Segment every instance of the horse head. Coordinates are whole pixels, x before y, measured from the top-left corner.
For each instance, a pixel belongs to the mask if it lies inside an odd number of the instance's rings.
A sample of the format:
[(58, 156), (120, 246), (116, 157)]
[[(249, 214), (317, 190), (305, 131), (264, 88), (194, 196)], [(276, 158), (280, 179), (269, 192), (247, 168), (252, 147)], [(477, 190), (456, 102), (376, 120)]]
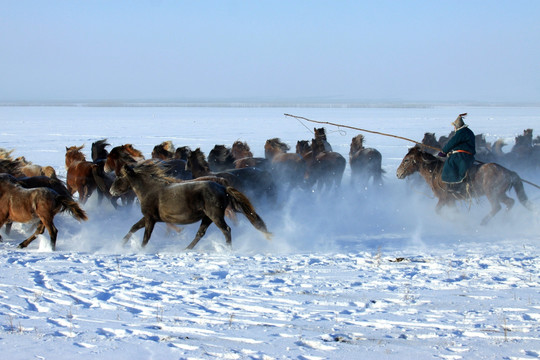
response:
[(124, 164), (120, 169), (118, 176), (116, 176), (109, 190), (110, 194), (113, 196), (120, 196), (126, 193), (131, 189), (131, 185), (129, 181), (129, 176), (134, 174), (133, 168), (130, 165)]
[(364, 136), (361, 134), (358, 135), (352, 138), (350, 147), (350, 151), (349, 153), (350, 155), (354, 154), (360, 150), (364, 149), (363, 143), (364, 139)]
[(191, 152), (191, 148), (190, 150), (189, 146), (183, 146), (176, 149), (174, 156), (175, 159), (180, 159), (186, 161), (187, 161), (188, 157)]
[(312, 148), (308, 140), (300, 140), (298, 141), (297, 142), (296, 149), (296, 153), (304, 157), (310, 153), (312, 153)]
[[(235, 159), (232, 154), (230, 149), (224, 145), (215, 145), (213, 149), (210, 152), (208, 156), (208, 162), (209, 170), (216, 171), (220, 171), (231, 168), (233, 167), (233, 163)], [(206, 162), (206, 159), (203, 160)]]
[(172, 142), (173, 141), (167, 141), (155, 146), (153, 149), (151, 156), (154, 159), (166, 160), (174, 158), (175, 151), (176, 151)]
[(314, 128), (314, 134), (315, 138), (320, 139), (327, 141), (327, 139), (325, 129), (324, 127), (320, 128)]
[(286, 144), (284, 143), (278, 138), (273, 138), (268, 140), (267, 140), (264, 147), (265, 153), (265, 158), (268, 159), (272, 159), (275, 155), (285, 153), (291, 148)]
[(66, 147), (65, 162), (66, 168), (68, 168), (73, 162), (80, 161), (86, 161), (85, 155), (80, 151), (84, 148), (84, 145), (83, 145), (78, 147), (76, 146)]
[(129, 143), (125, 145), (117, 146), (112, 149), (107, 156), (104, 168), (106, 172), (114, 171), (116, 175), (120, 174), (122, 166), (125, 164), (132, 164), (140, 161), (140, 157), (136, 157), (132, 154), (139, 154), (142, 156), (141, 152), (133, 148)]
[(396, 172), (397, 179), (403, 179), (412, 174), (420, 170), (420, 165), (419, 165), (422, 160), (422, 151), (416, 146), (411, 148), (403, 159)]
[(249, 146), (246, 142), (242, 142), (238, 140), (234, 142), (231, 149), (231, 153), (234, 159), (236, 160), (248, 157), (253, 157), (253, 153), (250, 151), (250, 147)]

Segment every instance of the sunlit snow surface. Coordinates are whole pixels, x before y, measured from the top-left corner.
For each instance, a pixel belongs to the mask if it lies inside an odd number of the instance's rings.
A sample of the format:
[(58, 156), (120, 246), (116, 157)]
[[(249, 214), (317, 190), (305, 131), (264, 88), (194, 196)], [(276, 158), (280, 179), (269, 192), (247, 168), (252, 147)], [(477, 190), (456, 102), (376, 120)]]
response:
[[(55, 217), (59, 233), (56, 252), (51, 252), (46, 233), (26, 250), (16, 249), (32, 228), (18, 223), (0, 245), (0, 357), (8, 359), (257, 359), (348, 359), (357, 358), (434, 359), (528, 359), (540, 357), (540, 311), (539, 214), (525, 209), (517, 202), (511, 213), (500, 212), (487, 227), (478, 225), (490, 208), (486, 199), (460, 204), (455, 211), (434, 212), (436, 200), (422, 182), (396, 179), (396, 169), (412, 142), (366, 133), (366, 146), (377, 148), (383, 155), (384, 187), (351, 187), (348, 166), (339, 192), (330, 194), (300, 193), (280, 197), (277, 206), (257, 202), (257, 210), (274, 236), (270, 243), (241, 216), (232, 224), (233, 249), (226, 248), (221, 232), (213, 225), (193, 251), (185, 252), (199, 225), (187, 225), (180, 234), (171, 234), (163, 224), (157, 225), (147, 248), (141, 249), (142, 231), (137, 232), (128, 245), (122, 247), (121, 238), (141, 216), (139, 208), (115, 210), (105, 202), (100, 206), (95, 196), (84, 206), (90, 221), (79, 223), (65, 213)], [(216, 143), (231, 146), (235, 140), (247, 141), (255, 156), (264, 157), (264, 141), (277, 136), (294, 148), (297, 140), (311, 140), (313, 128), (323, 126), (286, 117), (284, 113), (422, 140), (425, 131), (447, 136), (457, 113), (469, 112), (466, 121), (474, 132), (485, 134), (489, 143), (503, 137), (508, 144), (503, 150), (510, 151), (515, 136), (540, 124), (540, 108), (447, 106), (363, 108), (196, 107), (0, 107), (0, 147), (37, 164), (53, 166), (61, 178), (65, 178), (65, 147), (85, 145), (84, 152), (90, 160), (91, 143), (106, 137), (112, 146), (131, 143), (149, 157), (154, 146), (169, 139), (177, 146), (200, 147), (207, 155)], [(351, 140), (359, 131), (326, 125), (328, 139), (334, 149), (347, 158)], [(525, 189), (534, 205), (540, 206), (540, 190), (525, 184)], [(540, 184), (540, 176), (535, 170), (519, 174), (529, 181)]]

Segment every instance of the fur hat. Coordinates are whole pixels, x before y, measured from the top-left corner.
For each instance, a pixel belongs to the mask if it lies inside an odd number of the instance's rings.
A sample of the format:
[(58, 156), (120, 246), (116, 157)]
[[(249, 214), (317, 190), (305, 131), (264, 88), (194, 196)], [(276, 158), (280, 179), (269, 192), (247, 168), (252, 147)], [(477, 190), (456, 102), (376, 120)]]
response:
[(460, 129), (461, 127), (465, 126), (465, 124), (463, 120), (463, 116), (461, 113), (452, 124), (456, 129)]

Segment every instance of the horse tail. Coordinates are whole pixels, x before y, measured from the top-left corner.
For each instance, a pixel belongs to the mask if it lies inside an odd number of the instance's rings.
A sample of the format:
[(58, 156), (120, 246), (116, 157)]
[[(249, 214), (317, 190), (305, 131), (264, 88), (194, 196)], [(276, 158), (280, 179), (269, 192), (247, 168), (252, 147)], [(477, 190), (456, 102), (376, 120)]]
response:
[(523, 206), (530, 210), (532, 210), (533, 207), (526, 194), (524, 188), (522, 180), (516, 172), (511, 171), (511, 185), (514, 189), (518, 198), (518, 199)]
[(266, 225), (260, 216), (256, 212), (248, 197), (238, 190), (230, 186), (229, 185), (226, 189), (227, 194), (231, 200), (231, 205), (234, 210), (235, 211), (243, 213), (253, 226), (260, 231), (264, 233), (266, 238), (270, 240), (272, 235), (267, 229)]
[(85, 221), (89, 219), (86, 213), (73, 198), (66, 196), (58, 195), (57, 199), (60, 203), (62, 207), (61, 212), (67, 211), (76, 219), (80, 221), (83, 220)]

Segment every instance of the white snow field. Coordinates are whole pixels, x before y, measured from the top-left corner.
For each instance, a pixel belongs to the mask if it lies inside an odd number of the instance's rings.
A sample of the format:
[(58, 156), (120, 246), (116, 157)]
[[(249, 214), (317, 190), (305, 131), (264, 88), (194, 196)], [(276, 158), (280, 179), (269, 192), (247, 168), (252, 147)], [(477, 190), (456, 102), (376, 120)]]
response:
[[(23, 251), (16, 248), (32, 229), (31, 224), (16, 224), (0, 245), (0, 359), (449, 359), (540, 359), (540, 228), (538, 212), (529, 211), (517, 202), (510, 212), (501, 211), (486, 227), (479, 222), (490, 209), (486, 198), (458, 205), (457, 209), (435, 214), (436, 199), (424, 184), (395, 178), (396, 169), (412, 143), (394, 138), (365, 133), (366, 146), (377, 148), (383, 155), (384, 186), (351, 187), (348, 166), (340, 190), (332, 194), (296, 193), (279, 198), (277, 207), (257, 202), (257, 210), (274, 236), (270, 243), (239, 214), (238, 223), (232, 223), (233, 246), (227, 249), (222, 234), (213, 224), (193, 251), (184, 250), (194, 236), (199, 224), (187, 225), (180, 234), (169, 233), (164, 224), (157, 225), (147, 248), (141, 248), (142, 229), (123, 247), (121, 239), (141, 216), (138, 206), (116, 210), (106, 202), (99, 204), (95, 195), (84, 206), (90, 220), (80, 223), (64, 213), (54, 219), (59, 230), (57, 251), (51, 251), (47, 232)], [(90, 106), (83, 104), (76, 106), (0, 106), (0, 146), (39, 165), (52, 165), (61, 178), (65, 178), (64, 156), (66, 147), (82, 144), (89, 160), (91, 143), (104, 138), (113, 146), (131, 143), (149, 157), (154, 146), (169, 139), (177, 146), (200, 147), (207, 155), (216, 143), (231, 146), (236, 139), (248, 142), (255, 156), (263, 157), (265, 140), (278, 136), (294, 148), (297, 140), (311, 140), (315, 124), (284, 117), (285, 113), (402, 136), (420, 141), (426, 131), (447, 136), (458, 113), (469, 112), (466, 122), (475, 133), (484, 133), (489, 143), (503, 137), (508, 144), (503, 150), (510, 151), (515, 136), (540, 125), (540, 107), (427, 106), (347, 107)], [(348, 159), (349, 143), (357, 131), (325, 125), (331, 146)], [(525, 184), (530, 201), (540, 207), (540, 190)], [(537, 169), (519, 174), (532, 183), (540, 183)]]

